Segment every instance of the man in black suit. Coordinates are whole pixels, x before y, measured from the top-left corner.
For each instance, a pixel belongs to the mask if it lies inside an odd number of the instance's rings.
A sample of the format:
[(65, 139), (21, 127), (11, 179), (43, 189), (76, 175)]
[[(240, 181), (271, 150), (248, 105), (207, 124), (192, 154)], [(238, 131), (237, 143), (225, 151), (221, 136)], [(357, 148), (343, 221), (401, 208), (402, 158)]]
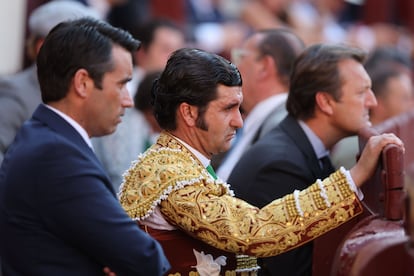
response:
[[(362, 64), (365, 58), (365, 53), (358, 49), (337, 45), (321, 45), (312, 46), (306, 49), (295, 62), (291, 77), (290, 90), (287, 101), (288, 116), (276, 128), (271, 131), (250, 148), (242, 157), (230, 175), (228, 182), (234, 190), (236, 195), (259, 207), (263, 206), (275, 199), (298, 190), (302, 190), (315, 180), (324, 178), (332, 172), (333, 168), (329, 160), (329, 151), (336, 142), (343, 138), (356, 133), (361, 128), (370, 124), (369, 120), (368, 109), (376, 104), (376, 100), (371, 88), (371, 81)], [(262, 265), (261, 275), (301, 275), (311, 275), (312, 269), (312, 243), (272, 258), (261, 259)]]
[(58, 24), (47, 36), (37, 58), (38, 77), (44, 103), (38, 106), (31, 119), (24, 124), (6, 154), (0, 170), (0, 239), (3, 275), (102, 275), (104, 270), (109, 268), (118, 275), (163, 275), (170, 267), (158, 242), (139, 229), (122, 208), (118, 201), (107, 174), (93, 152), (90, 137), (105, 135), (114, 132), (126, 108), (132, 107), (133, 103), (126, 86), (132, 75), (132, 54), (139, 46), (139, 42), (126, 32), (115, 28), (106, 23), (88, 18)]

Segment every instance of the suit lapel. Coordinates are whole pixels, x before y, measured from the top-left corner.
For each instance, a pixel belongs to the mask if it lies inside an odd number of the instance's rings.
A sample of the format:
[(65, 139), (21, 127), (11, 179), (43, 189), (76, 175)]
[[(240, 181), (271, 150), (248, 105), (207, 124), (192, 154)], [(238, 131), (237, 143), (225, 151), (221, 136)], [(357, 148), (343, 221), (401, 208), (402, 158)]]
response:
[(69, 123), (56, 113), (51, 110), (42, 104), (40, 104), (33, 114), (33, 119), (42, 122), (50, 127), (54, 131), (63, 137), (67, 139), (69, 143), (74, 143), (78, 149), (84, 154), (88, 156), (90, 160), (94, 163), (95, 167), (100, 170), (102, 175), (104, 175), (107, 181), (104, 181), (105, 185), (111, 192), (115, 197), (116, 195), (115, 191), (111, 183), (109, 177), (98, 159), (93, 151), (78, 132)]
[(286, 105), (286, 101), (283, 101), (283, 102), (276, 106), (263, 122), (261, 128), (261, 132), (259, 137), (261, 137), (277, 126), (287, 114)]
[(315, 152), (311, 144), (303, 130), (296, 119), (289, 115), (280, 123), (280, 126), (294, 142), (306, 158), (307, 166), (311, 171), (314, 174), (315, 178), (322, 178), (323, 173), (321, 168)]

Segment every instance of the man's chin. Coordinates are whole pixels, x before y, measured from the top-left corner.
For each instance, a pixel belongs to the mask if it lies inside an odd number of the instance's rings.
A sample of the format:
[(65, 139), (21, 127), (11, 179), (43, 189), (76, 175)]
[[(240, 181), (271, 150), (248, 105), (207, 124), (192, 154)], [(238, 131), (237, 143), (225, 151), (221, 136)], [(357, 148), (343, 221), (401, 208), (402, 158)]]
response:
[(116, 131), (116, 127), (116, 126), (109, 129), (103, 130), (100, 132), (93, 135), (92, 137), (101, 137), (106, 136), (112, 134)]
[(225, 153), (230, 150), (231, 146), (230, 145), (232, 144), (228, 143), (229, 144), (225, 147), (221, 148), (219, 152), (217, 153)]

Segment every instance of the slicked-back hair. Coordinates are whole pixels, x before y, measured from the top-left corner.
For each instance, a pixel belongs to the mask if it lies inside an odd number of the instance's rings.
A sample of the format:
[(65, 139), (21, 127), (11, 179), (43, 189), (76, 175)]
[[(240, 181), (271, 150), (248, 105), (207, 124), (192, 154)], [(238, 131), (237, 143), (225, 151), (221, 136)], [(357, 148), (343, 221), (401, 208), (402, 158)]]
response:
[(54, 27), (47, 36), (39, 52), (37, 59), (37, 67), (39, 83), (42, 93), (42, 100), (46, 103), (60, 100), (65, 97), (68, 92), (71, 81), (75, 73), (80, 69), (85, 69), (93, 80), (95, 85), (98, 89), (102, 88), (102, 79), (104, 74), (113, 70), (112, 49), (114, 45), (118, 45), (124, 48), (131, 53), (131, 58), (133, 52), (139, 48), (140, 42), (136, 40), (127, 32), (120, 29), (116, 28), (105, 22), (90, 18), (84, 18), (76, 20), (63, 22)]
[(360, 49), (340, 44), (316, 44), (307, 48), (298, 58), (295, 62), (292, 70), (290, 88), (286, 106), (289, 114), (298, 119), (307, 119), (314, 116), (315, 106), (315, 97), (317, 92), (325, 92), (331, 94), (335, 100), (339, 100), (341, 96), (342, 81), (338, 65), (342, 60), (353, 59), (362, 64), (366, 57), (366, 52)]
[(209, 102), (217, 98), (217, 87), (221, 84), (229, 87), (242, 86), (242, 81), (240, 73), (236, 66), (224, 58), (218, 55), (197, 49), (183, 48), (174, 52), (169, 59), (166, 66), (159, 79), (154, 82), (152, 93), (154, 108), (154, 114), (158, 123), (163, 129), (170, 130), (175, 130), (177, 126), (176, 119), (176, 112), (179, 105), (184, 102), (199, 108), (199, 117), (202, 118)]
[(289, 87), (290, 74), (292, 70), (293, 64), (296, 59), (303, 50), (304, 50), (305, 46), (304, 42), (294, 33), (287, 29), (264, 29), (259, 31), (256, 33), (263, 35), (263, 39), (259, 41), (257, 46), (258, 52), (262, 55), (267, 55), (271, 57), (274, 61), (277, 68), (278, 77), (282, 82), (285, 86)]

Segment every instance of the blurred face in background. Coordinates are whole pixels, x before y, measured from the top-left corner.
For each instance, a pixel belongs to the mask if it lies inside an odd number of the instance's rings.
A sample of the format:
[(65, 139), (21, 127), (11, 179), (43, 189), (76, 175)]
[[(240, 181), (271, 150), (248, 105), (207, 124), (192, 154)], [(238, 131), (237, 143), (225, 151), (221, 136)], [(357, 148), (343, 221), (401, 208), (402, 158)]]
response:
[(159, 27), (155, 32), (153, 40), (147, 49), (141, 48), (138, 54), (138, 61), (141, 67), (147, 72), (163, 70), (171, 53), (180, 48), (184, 47), (185, 43), (185, 39), (184, 34), (179, 31), (178, 30), (166, 27)]
[(414, 104), (413, 91), (413, 85), (412, 80), (409, 75), (405, 73), (398, 74), (400, 75), (389, 78), (387, 82), (385, 87), (380, 96), (377, 96), (378, 106), (372, 108), (371, 111), (372, 123), (377, 124), (389, 118), (396, 116), (409, 110), (413, 108)]
[(244, 98), (241, 106), (244, 112), (249, 113), (257, 103), (258, 101), (256, 97), (258, 93), (254, 93), (257, 89), (257, 82), (260, 81), (261, 72), (263, 67), (262, 61), (263, 55), (259, 51), (257, 47), (258, 44), (263, 37), (257, 33), (249, 38), (243, 43), (242, 47), (238, 48), (232, 50), (232, 62), (237, 66), (239, 70), (243, 80), (243, 84), (242, 89)]

